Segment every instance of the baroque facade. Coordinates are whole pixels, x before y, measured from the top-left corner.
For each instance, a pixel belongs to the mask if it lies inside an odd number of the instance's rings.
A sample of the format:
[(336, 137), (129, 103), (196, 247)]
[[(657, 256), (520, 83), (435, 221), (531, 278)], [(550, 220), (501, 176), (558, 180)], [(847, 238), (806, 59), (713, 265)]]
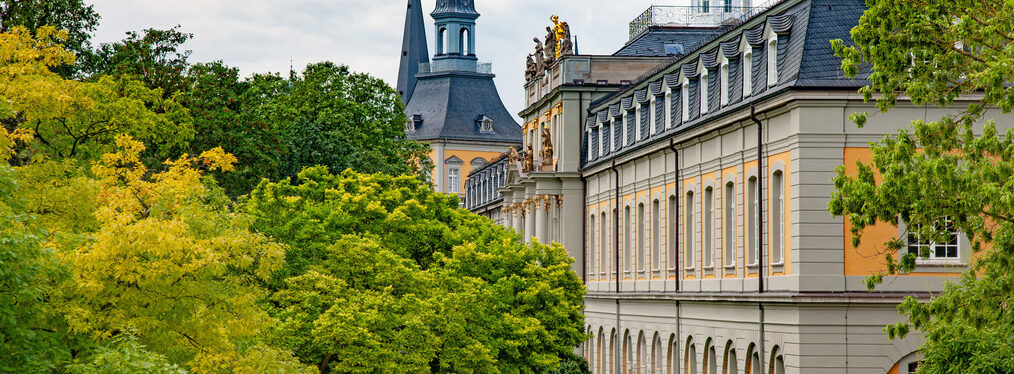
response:
[[(834, 187), (831, 180), (838, 165), (854, 173), (856, 161), (871, 161), (870, 143), (907, 126), (913, 119), (937, 120), (950, 110), (901, 102), (891, 112), (875, 116), (861, 129), (849, 122), (849, 114), (875, 110), (855, 92), (865, 81), (844, 79), (828, 40), (847, 39), (866, 7), (861, 0), (785, 0), (725, 24), (712, 39), (653, 68), (628, 65), (637, 75), (618, 87), (565, 84), (528, 86), (529, 106), (521, 114), (525, 121), (524, 148), (540, 146), (539, 132), (532, 132), (528, 124), (549, 122), (556, 155), (550, 167), (537, 170), (515, 165), (508, 156), (489, 168), (494, 188), (484, 184), (485, 194), (470, 208), (492, 212), (500, 206), (499, 221), (536, 240), (561, 242), (576, 259), (574, 268), (586, 282), (585, 314), (589, 340), (580, 348), (595, 373), (909, 373), (918, 360), (919, 335), (890, 341), (882, 327), (901, 320), (896, 307), (905, 296), (927, 298), (960, 273), (971, 260), (971, 245), (956, 232), (951, 243), (921, 243), (910, 238), (909, 251), (930, 245), (930, 259), (920, 259), (915, 273), (889, 277), (872, 293), (861, 282), (868, 276), (885, 270), (880, 247), (889, 237), (904, 236), (904, 224), (883, 224), (866, 230), (862, 246), (852, 247), (848, 223), (826, 212)], [(622, 74), (624, 63), (611, 59), (606, 66), (574, 57), (555, 62), (563, 82), (574, 82), (567, 74)], [(1014, 127), (1014, 118), (996, 112), (997, 127)]]
[(406, 104), (406, 133), (408, 138), (429, 144), (431, 148), (430, 158), (434, 166), (432, 178), (434, 187), (438, 192), (463, 195), (466, 177), (474, 169), (482, 167), (511, 147), (521, 146), (521, 128), (503, 105), (494, 83), (491, 64), (478, 62), (475, 52), (475, 22), (479, 16), (470, 0), (440, 0), (431, 14), (435, 24), (435, 54), (429, 59), (420, 0), (409, 0), (408, 3), (398, 84), (398, 90)]

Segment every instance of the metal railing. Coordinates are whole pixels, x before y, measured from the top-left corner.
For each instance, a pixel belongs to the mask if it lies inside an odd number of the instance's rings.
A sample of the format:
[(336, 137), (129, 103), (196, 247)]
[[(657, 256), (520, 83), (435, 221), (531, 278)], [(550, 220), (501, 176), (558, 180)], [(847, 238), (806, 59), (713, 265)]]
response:
[(492, 74), (492, 62), (477, 62), (473, 60), (445, 59), (447, 60), (437, 60), (430, 62), (425, 62), (419, 63), (419, 68), (418, 73), (423, 74), (447, 71), (459, 71), (472, 72), (484, 74)]
[(687, 6), (661, 6), (653, 5), (629, 23), (629, 38), (633, 39), (652, 26), (717, 27), (736, 22), (749, 17), (764, 10), (777, 1), (766, 1), (764, 6), (754, 6), (748, 7), (727, 5), (724, 1), (717, 0), (713, 2), (703, 2), (699, 5)]

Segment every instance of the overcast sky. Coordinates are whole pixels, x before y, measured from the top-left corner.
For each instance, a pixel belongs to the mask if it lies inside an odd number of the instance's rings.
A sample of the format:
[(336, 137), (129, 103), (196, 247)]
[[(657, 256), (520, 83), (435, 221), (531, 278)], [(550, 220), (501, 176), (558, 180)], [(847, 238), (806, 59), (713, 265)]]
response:
[[(180, 24), (183, 31), (193, 33), (195, 38), (185, 46), (193, 52), (191, 62), (223, 60), (226, 64), (240, 68), (243, 74), (289, 71), (290, 59), (298, 72), (308, 63), (328, 60), (351, 66), (353, 70), (373, 74), (395, 87), (407, 0), (91, 0), (102, 18), (94, 40), (99, 43), (122, 40), (125, 32), (152, 27), (167, 28)], [(579, 51), (584, 54), (610, 54), (621, 47), (627, 39), (628, 23), (654, 2), (647, 0), (591, 0), (569, 1), (519, 0), (477, 0), (476, 52), (480, 61), (492, 62), (499, 92), (508, 110), (515, 115), (523, 108), (523, 85), (524, 57), (534, 49), (533, 37), (544, 38), (550, 15), (557, 14), (570, 25), (572, 33), (577, 36)], [(427, 36), (431, 56), (433, 51), (433, 24), (429, 15), (436, 0), (423, 0), (424, 22), (428, 25)], [(690, 0), (667, 0), (658, 5), (687, 5)]]

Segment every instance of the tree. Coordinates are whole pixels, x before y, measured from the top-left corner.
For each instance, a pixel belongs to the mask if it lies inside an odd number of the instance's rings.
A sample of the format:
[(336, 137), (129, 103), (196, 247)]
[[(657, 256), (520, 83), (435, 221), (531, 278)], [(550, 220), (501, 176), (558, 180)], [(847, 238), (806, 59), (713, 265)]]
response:
[(415, 177), (359, 174), (348, 170), (337, 176), (321, 166), (302, 170), (295, 185), (286, 180), (275, 183), (263, 182), (253, 191), (245, 209), (254, 219), (253, 228), (287, 245), (286, 264), (269, 284), (276, 315), (281, 321), (276, 338), (307, 363), (316, 364), (321, 371), (350, 372), (398, 371), (539, 373), (554, 370), (583, 339), (582, 286), (569, 264), (573, 261), (559, 245), (523, 244), (519, 236), (483, 218), (458, 208), (458, 198), (434, 192)]
[[(0, 34), (0, 54), (3, 62), (0, 66), (0, 102), (5, 102), (0, 109), (0, 120), (7, 134), (32, 134), (34, 140), (16, 151), (13, 164), (25, 164), (37, 155), (43, 157), (93, 159), (110, 149), (115, 135), (125, 133), (147, 142), (163, 145), (165, 149), (184, 148), (193, 135), (189, 112), (173, 99), (163, 99), (161, 89), (147, 89), (142, 83), (122, 77), (102, 77), (92, 83), (65, 79), (49, 70), (54, 67), (74, 62), (74, 56), (61, 46), (68, 33), (47, 26), (39, 29), (34, 37), (26, 28), (16, 27), (10, 33)], [(164, 157), (169, 152), (160, 152)]]
[[(60, 30), (66, 30), (68, 34), (63, 44), (65, 48), (79, 57), (89, 52), (91, 47), (90, 40), (92, 35), (98, 24), (100, 17), (91, 4), (86, 6), (83, 0), (5, 0), (0, 2), (0, 33), (8, 33), (18, 26), (24, 27), (33, 32), (45, 26), (51, 26)], [(77, 71), (73, 63), (50, 67), (65, 77), (70, 77)]]
[[(968, 103), (967, 108), (933, 122), (913, 121), (911, 130), (903, 130), (873, 145), (873, 164), (858, 164), (858, 172), (852, 176), (840, 167), (834, 180), (836, 190), (829, 205), (830, 212), (849, 218), (854, 245), (858, 245), (864, 229), (880, 222), (894, 224), (901, 220), (921, 238), (940, 243), (951, 239), (946, 229), (951, 224), (973, 244), (976, 260), (959, 280), (946, 286), (944, 293), (923, 303), (910, 296), (898, 308), (909, 321), (886, 327), (890, 337), (907, 335), (912, 328), (925, 334), (921, 373), (968, 372), (1014, 372), (1014, 350), (1008, 340), (1014, 331), (1014, 196), (1014, 129), (1000, 134), (991, 117), (1014, 109), (1014, 71), (1009, 70), (1014, 58), (1007, 52), (1014, 38), (1014, 8), (998, 1), (934, 1), (919, 3), (903, 1), (867, 1), (868, 9), (852, 32), (852, 46), (840, 40), (831, 42), (837, 56), (842, 57), (842, 68), (847, 76), (865, 78), (869, 84), (859, 91), (883, 112), (890, 110), (902, 95), (917, 105)], [(904, 240), (896, 238), (887, 243), (887, 275), (914, 271), (917, 257), (929, 254), (902, 253)], [(882, 281), (884, 273), (867, 279), (871, 289)], [(869, 114), (854, 115), (854, 122), (863, 127)]]
[(73, 283), (68, 286), (66, 298), (60, 307), (71, 330), (101, 341), (132, 331), (150, 351), (167, 357), (171, 363), (183, 364), (195, 372), (286, 370), (300, 369), (286, 353), (262, 344), (257, 336), (274, 321), (256, 304), (265, 294), (255, 280), (266, 278), (283, 264), (284, 248), (247, 229), (248, 220), (228, 208), (230, 202), (198, 168), (230, 170), (235, 159), (218, 148), (201, 154), (197, 159), (186, 155), (167, 163), (168, 170), (152, 174), (139, 160), (145, 146), (123, 134), (115, 142), (120, 151), (104, 155), (91, 171), (99, 180), (102, 193), (97, 195), (96, 216), (102, 225), (86, 241), (69, 249), (64, 256), (71, 267)]
[(285, 124), (283, 131), (287, 148), (282, 165), (283, 176), (294, 177), (306, 166), (325, 165), (337, 173), (349, 168), (366, 173), (384, 173), (391, 174), (420, 173), (420, 160), (428, 159), (425, 145), (407, 139), (404, 130), (405, 117), (403, 105), (397, 92), (381, 80), (364, 73), (352, 73), (347, 66), (325, 62), (307, 65), (301, 77), (294, 76), (290, 78), (291, 90), (289, 94), (281, 97), (281, 110), (275, 111), (272, 119)]
[(280, 160), (285, 150), (280, 123), (268, 120), (270, 116), (265, 110), (265, 101), (275, 100), (288, 85), (283, 79), (274, 79), (270, 76), (259, 75), (240, 81), (238, 68), (229, 67), (220, 62), (192, 64), (187, 73), (188, 88), (181, 97), (182, 104), (189, 109), (193, 116), (195, 136), (190, 143), (190, 149), (207, 149), (222, 147), (237, 157), (236, 170), (228, 172), (213, 172), (215, 178), (231, 197), (249, 193), (264, 178), (275, 179), (279, 177)]
[(93, 78), (104, 75), (120, 76), (125, 75), (142, 82), (147, 87), (153, 89), (161, 89), (161, 94), (167, 99), (187, 88), (186, 72), (189, 65), (188, 61), (191, 51), (183, 49), (182, 45), (193, 38), (193, 34), (181, 32), (179, 25), (165, 30), (150, 28), (140, 32), (132, 31), (126, 33), (127, 37), (119, 42), (102, 44), (97, 50), (85, 54), (81, 62), (83, 72)]

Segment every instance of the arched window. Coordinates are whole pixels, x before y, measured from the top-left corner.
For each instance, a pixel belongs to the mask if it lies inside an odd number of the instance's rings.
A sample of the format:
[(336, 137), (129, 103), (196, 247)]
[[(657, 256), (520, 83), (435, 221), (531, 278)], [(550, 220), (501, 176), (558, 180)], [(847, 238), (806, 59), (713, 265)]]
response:
[(708, 355), (707, 362), (707, 369), (704, 373), (711, 374), (718, 374), (717, 369), (717, 363), (716, 350), (714, 344), (709, 344), (708, 350), (706, 354)]
[(636, 260), (638, 265), (638, 271), (642, 272), (645, 271), (646, 265), (644, 260), (645, 258), (645, 208), (643, 203), (638, 204), (637, 217), (637, 256)]
[(720, 72), (720, 82), (721, 86), (720, 95), (720, 103), (723, 107), (728, 104), (729, 93), (729, 68), (728, 61), (723, 61), (721, 65)]
[(609, 254), (611, 247), (609, 244), (608, 225), (608, 220), (605, 212), (600, 212), (600, 222), (599, 220), (600, 232), (599, 236), (600, 244), (599, 249), (600, 255), (600, 259), (598, 271), (602, 276), (603, 279), (606, 279), (607, 265)]
[(667, 268), (671, 270), (675, 270), (676, 264), (676, 256), (678, 252), (677, 248), (676, 233), (678, 228), (677, 199), (676, 195), (670, 195), (668, 202), (668, 207), (667, 212), (669, 216), (668, 225), (668, 231), (667, 240), (668, 244), (667, 251)]
[(723, 363), (724, 374), (739, 374), (738, 367), (738, 363), (736, 353), (736, 349), (734, 348), (732, 340), (729, 340), (726, 345)]
[(635, 369), (633, 344), (632, 339), (628, 330), (625, 335), (623, 346), (623, 367), (624, 373), (632, 373)]
[(686, 269), (692, 268), (696, 265), (695, 258), (696, 246), (694, 234), (695, 229), (694, 204), (694, 195), (693, 191), (688, 191), (686, 195), (684, 221), (685, 252), (684, 257)]
[(759, 214), (758, 185), (756, 176), (752, 176), (748, 179), (747, 186), (747, 206), (748, 210), (747, 215), (747, 238), (746, 242), (747, 246), (747, 264), (752, 265), (757, 265), (758, 255), (759, 221), (758, 223)]
[(594, 276), (597, 263), (596, 259), (598, 258), (599, 254), (597, 250), (598, 236), (597, 238), (596, 231), (597, 227), (595, 224), (596, 220), (596, 216), (594, 213), (590, 215), (590, 224), (588, 229), (590, 233), (589, 236), (589, 249), (590, 264), (589, 269), (587, 273), (589, 278), (593, 278)]
[(713, 207), (714, 196), (713, 187), (709, 186), (705, 188), (702, 204), (703, 204), (702, 234), (704, 251), (703, 258), (704, 262), (703, 267), (714, 267), (714, 257), (715, 253), (714, 248), (714, 205)]
[(462, 28), (459, 33), (459, 50), (462, 55), (468, 55), (474, 53), (470, 49), (469, 32), (468, 28)]
[(609, 344), (607, 353), (604, 360), (604, 366), (608, 368), (609, 373), (615, 374), (615, 366), (616, 348), (617, 332), (614, 328), (610, 334)]
[(696, 374), (698, 373), (696, 349), (692, 339), (688, 339), (684, 362), (684, 366), (685, 368), (684, 373), (689, 374)]
[(747, 361), (746, 366), (744, 372), (746, 374), (763, 374), (763, 370), (760, 363), (760, 354), (756, 351), (756, 347), (753, 343), (747, 348)]
[(775, 346), (772, 350), (771, 359), (769, 365), (769, 374), (785, 374), (784, 362), (782, 354), (779, 347)]
[(440, 27), (438, 32), (437, 41), (437, 54), (440, 55), (445, 53), (446, 40), (448, 39), (447, 30), (445, 27)]
[(589, 359), (590, 362), (595, 362), (594, 367), (599, 369), (598, 372), (605, 372), (604, 368), (606, 368), (604, 359), (609, 355), (603, 353), (604, 343), (604, 335), (601, 327), (598, 334), (597, 347), (597, 354), (594, 359), (590, 358)]
[(777, 47), (778, 43), (777, 36), (773, 36), (768, 42), (767, 59), (767, 73), (768, 81), (767, 83), (769, 87), (777, 84), (778, 80), (777, 57)]
[(723, 237), (724, 241), (723, 248), (724, 246), (724, 263), (727, 267), (735, 265), (735, 237), (736, 233), (735, 216), (735, 189), (734, 182), (728, 181), (725, 187), (725, 194), (723, 198), (725, 208), (723, 213), (724, 229)]
[(743, 97), (746, 98), (752, 94), (752, 68), (753, 62), (752, 47), (747, 44), (746, 49), (743, 54)]
[(625, 229), (624, 234), (625, 250), (624, 254), (628, 259), (624, 259), (624, 271), (628, 273), (631, 271), (631, 264), (629, 260), (632, 251), (631, 228), (632, 228), (630, 207), (628, 206), (624, 208), (624, 221)]
[(654, 336), (652, 344), (652, 357), (651, 362), (650, 373), (655, 374), (662, 374), (664, 365), (663, 361), (662, 344), (661, 339), (657, 333)]
[(673, 334), (669, 337), (668, 350), (667, 363), (668, 369), (667, 374), (679, 374), (677, 366), (678, 360), (679, 360), (678, 355), (679, 350), (677, 337)]
[(654, 199), (652, 205), (652, 229), (653, 229), (651, 237), (652, 241), (651, 262), (653, 271), (658, 271), (660, 268), (660, 244), (661, 228), (659, 199)]
[(701, 75), (700, 82), (699, 81), (701, 87), (700, 90), (701, 95), (700, 102), (700, 112), (702, 115), (707, 113), (709, 104), (708, 100), (709, 78), (708, 73), (706, 69), (701, 69), (703, 70)]
[(783, 262), (785, 225), (784, 218), (784, 191), (783, 174), (781, 170), (777, 170), (772, 174), (771, 189), (771, 216), (772, 224), (771, 228), (772, 232), (771, 239), (772, 256), (771, 261), (772, 264), (778, 264)]
[(647, 344), (646, 339), (643, 332), (639, 334), (638, 343), (638, 355), (637, 362), (636, 373), (646, 373), (648, 369), (649, 365), (648, 357), (648, 348)]
[(684, 123), (688, 122), (690, 109), (689, 104), (689, 81), (684, 78), (682, 85), (681, 93), (682, 121)]

